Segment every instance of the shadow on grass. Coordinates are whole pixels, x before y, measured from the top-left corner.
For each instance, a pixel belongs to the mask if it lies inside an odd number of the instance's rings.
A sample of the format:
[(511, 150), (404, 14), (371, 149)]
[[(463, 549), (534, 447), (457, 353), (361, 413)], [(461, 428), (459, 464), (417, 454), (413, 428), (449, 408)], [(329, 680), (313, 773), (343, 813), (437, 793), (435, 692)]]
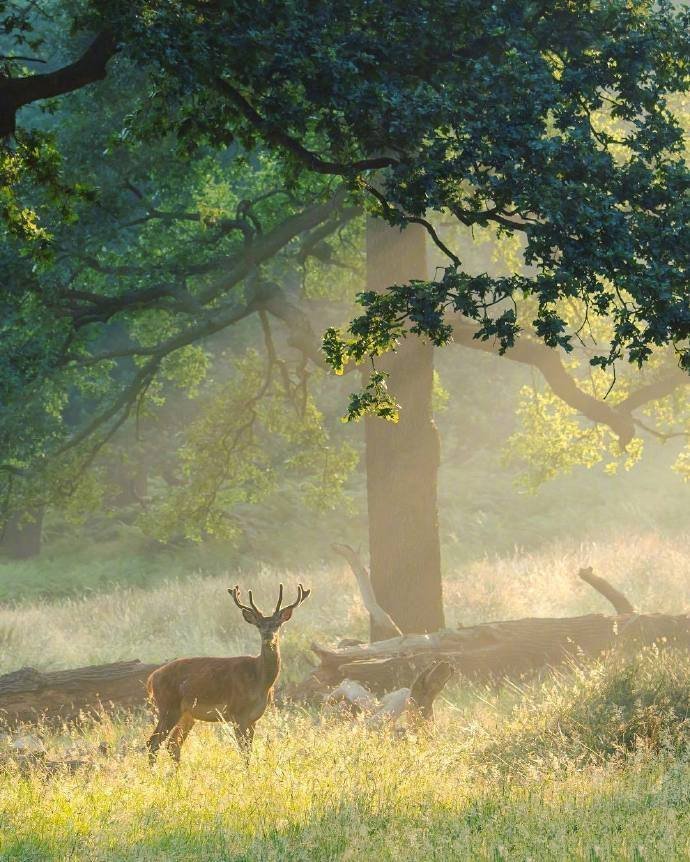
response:
[(0, 839), (0, 860), (31, 862), (74, 859), (83, 862), (188, 862), (261, 862), (271, 860), (283, 862), (326, 861), (343, 859), (401, 862), (405, 860), (526, 859), (688, 859), (690, 844), (690, 816), (686, 805), (677, 807), (656, 787), (628, 787), (622, 792), (596, 794), (586, 779), (577, 797), (545, 799), (543, 784), (522, 787), (516, 792), (496, 784), (495, 793), (452, 807), (429, 810), (418, 800), (408, 808), (399, 807), (374, 813), (355, 804), (339, 805), (320, 817), (268, 825), (272, 817), (270, 799), (252, 822), (243, 824), (240, 830), (221, 814), (194, 827), (157, 824), (155, 807), (121, 833), (115, 823), (87, 836), (57, 835), (53, 838), (39, 835), (14, 840), (6, 832)]

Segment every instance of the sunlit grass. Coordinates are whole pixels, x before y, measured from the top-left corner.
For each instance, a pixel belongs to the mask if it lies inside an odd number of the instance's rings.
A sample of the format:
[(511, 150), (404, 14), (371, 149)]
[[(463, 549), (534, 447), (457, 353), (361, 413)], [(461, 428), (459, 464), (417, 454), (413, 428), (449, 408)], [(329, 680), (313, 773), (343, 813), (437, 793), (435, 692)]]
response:
[[(249, 574), (204, 575), (184, 569), (180, 561), (170, 568), (170, 579), (151, 588), (125, 587), (50, 603), (25, 601), (13, 606), (0, 606), (0, 673), (26, 665), (45, 669), (136, 658), (153, 663), (184, 655), (221, 655), (255, 650), (257, 634), (245, 624), (227, 596), (227, 588), (239, 581), (243, 589), (253, 587), (260, 603), (269, 605), (275, 602), (278, 581), (284, 581), (289, 591), (301, 580), (313, 593), (285, 630), (285, 668), (288, 675), (303, 674), (307, 666), (305, 655), (312, 640), (332, 642), (342, 637), (367, 637), (366, 615), (351, 574), (341, 565), (297, 573), (268, 568)], [(553, 616), (612, 611), (600, 595), (577, 579), (578, 568), (589, 565), (625, 592), (639, 610), (681, 613), (690, 606), (690, 543), (653, 533), (636, 537), (622, 537), (599, 543), (577, 544), (557, 543), (537, 552), (486, 558), (445, 574), (444, 587), (448, 625), (529, 616)], [(117, 566), (128, 566), (126, 555)], [(138, 558), (129, 558), (129, 565), (136, 566)]]
[(656, 532), (614, 535), (605, 541), (571, 542), (558, 541), (533, 552), (518, 550), (508, 556), (488, 556), (449, 573), (444, 585), (449, 622), (469, 624), (481, 621), (536, 616), (563, 616), (596, 612), (611, 613), (612, 607), (592, 589), (577, 578), (577, 571), (584, 566), (593, 566), (594, 570), (626, 594), (638, 611), (649, 612), (683, 613), (690, 608), (690, 542), (687, 536), (668, 537)]
[[(191, 734), (178, 772), (164, 755), (152, 770), (140, 748), (149, 726), (141, 720), (95, 726), (85, 734), (85, 745), (106, 739), (111, 750), (75, 772), (49, 773), (40, 763), (25, 771), (9, 764), (0, 775), (0, 859), (159, 860), (281, 860), (562, 859), (684, 859), (690, 848), (690, 767), (682, 755), (654, 754), (642, 749), (622, 761), (571, 767), (553, 751), (553, 763), (528, 756), (523, 766), (508, 773), (497, 752), (483, 756), (487, 740), (480, 707), (477, 713), (442, 711), (440, 725), (432, 734), (400, 737), (385, 731), (370, 732), (348, 722), (295, 712), (271, 712), (262, 722), (248, 767), (225, 728), (197, 727)], [(58, 753), (66, 737), (48, 737), (49, 755)]]
[[(149, 662), (163, 661), (185, 655), (229, 655), (258, 651), (258, 637), (255, 629), (245, 623), (227, 593), (227, 589), (235, 584), (237, 575), (206, 577), (194, 575), (186, 579), (166, 582), (152, 589), (120, 588), (111, 592), (51, 603), (26, 603), (13, 607), (0, 608), (0, 673), (28, 665), (42, 670), (137, 658)], [(334, 619), (345, 633), (366, 635), (365, 613), (354, 596), (354, 588), (342, 570), (298, 578), (315, 589), (309, 599), (284, 629), (283, 644), (286, 672), (303, 674), (309, 667), (304, 663), (311, 639), (328, 641), (337, 633)], [(277, 597), (279, 580), (284, 580), (287, 597), (296, 591), (297, 575), (265, 570), (242, 582), (243, 590), (252, 587), (259, 607), (274, 608)]]
[[(96, 723), (82, 730), (37, 731), (47, 746), (47, 757), (29, 765), (0, 753), (0, 860), (244, 860), (687, 859), (690, 855), (690, 660), (652, 649), (632, 664), (606, 663), (539, 681), (495, 689), (455, 681), (439, 703), (437, 726), (430, 732), (368, 731), (356, 723), (296, 707), (268, 712), (258, 725), (254, 751), (247, 767), (228, 728), (197, 724), (185, 746), (179, 771), (164, 752), (152, 770), (142, 749), (152, 721), (145, 715)], [(130, 588), (42, 605), (28, 602), (0, 609), (0, 666), (5, 671), (29, 664), (44, 669), (137, 657), (148, 662), (187, 654), (230, 654), (257, 650), (256, 632), (237, 613), (226, 592), (236, 577), (191, 575), (148, 589)], [(609, 610), (604, 601), (574, 578), (579, 566), (589, 564), (625, 591), (640, 609), (684, 611), (690, 595), (690, 550), (652, 534), (633, 540), (583, 546), (557, 545), (538, 553), (481, 561), (452, 574), (446, 581), (449, 621)], [(307, 673), (309, 641), (366, 635), (366, 617), (349, 573), (337, 567), (307, 574), (267, 570), (251, 577), (259, 604), (272, 602), (279, 578), (292, 590), (301, 579), (315, 590), (287, 627), (284, 638), (284, 680)], [(73, 771), (50, 764), (70, 757), (85, 761)]]

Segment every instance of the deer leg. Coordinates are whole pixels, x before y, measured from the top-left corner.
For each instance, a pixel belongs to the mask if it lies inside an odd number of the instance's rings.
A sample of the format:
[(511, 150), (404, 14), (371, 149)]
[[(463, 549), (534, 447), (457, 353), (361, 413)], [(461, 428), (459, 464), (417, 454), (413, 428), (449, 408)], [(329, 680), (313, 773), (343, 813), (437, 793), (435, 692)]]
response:
[(157, 753), (166, 738), (177, 722), (179, 716), (169, 712), (161, 712), (155, 729), (151, 736), (146, 743), (149, 753), (149, 761), (152, 765), (155, 761)]
[(254, 735), (254, 724), (245, 725), (241, 725), (235, 725), (235, 733), (238, 744), (243, 754), (248, 758), (250, 753)]
[(172, 729), (168, 743), (168, 749), (175, 763), (179, 764), (182, 745), (186, 739), (194, 724), (194, 719), (189, 712), (184, 712)]

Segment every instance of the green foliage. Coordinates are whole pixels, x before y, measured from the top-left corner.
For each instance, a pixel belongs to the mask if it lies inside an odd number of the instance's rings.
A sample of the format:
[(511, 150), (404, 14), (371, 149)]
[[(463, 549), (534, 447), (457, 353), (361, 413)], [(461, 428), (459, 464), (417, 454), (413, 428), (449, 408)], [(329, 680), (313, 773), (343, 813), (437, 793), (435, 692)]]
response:
[(243, 503), (255, 503), (277, 489), (280, 482), (293, 478), (300, 482), (303, 502), (322, 509), (343, 505), (342, 488), (359, 457), (347, 444), (333, 447), (323, 423), (323, 418), (311, 397), (299, 404), (285, 388), (275, 368), (267, 365), (253, 349), (230, 367), (231, 381), (219, 389), (209, 392), (202, 403), (196, 406), (196, 418), (183, 432), (177, 455), (182, 481), (151, 505), (143, 520), (146, 531), (164, 540), (178, 535), (197, 540), (205, 536), (237, 538), (242, 529), (233, 511)]
[(544, 482), (561, 474), (571, 472), (576, 465), (590, 468), (603, 463), (605, 472), (610, 475), (615, 473), (621, 464), (629, 471), (642, 457), (643, 439), (635, 437), (622, 451), (618, 439), (609, 427), (602, 424), (591, 424), (584, 427), (576, 411), (569, 407), (550, 391), (537, 391), (531, 387), (523, 387), (517, 412), (520, 428), (507, 440), (504, 450), (505, 464), (518, 465), (522, 470), (519, 480), (524, 488), (534, 491)]
[[(258, 497), (296, 474), (294, 452), (302, 445), (310, 462), (303, 486), (303, 498), (331, 506), (344, 505), (341, 488), (355, 458), (339, 444), (329, 448), (323, 416), (314, 404), (323, 387), (316, 374), (309, 383), (273, 319), (263, 334), (251, 321), (267, 299), (291, 309), (307, 303), (301, 282), (308, 266), (313, 300), (347, 301), (353, 293), (362, 255), (351, 244), (359, 228), (349, 226), (354, 210), (342, 218), (337, 206), (315, 219), (321, 242), (331, 241), (333, 260), (312, 268), (314, 233), (299, 224), (267, 252), (261, 271), (255, 265), (236, 275), (253, 253), (253, 243), (332, 195), (326, 184), (307, 179), (286, 192), (279, 162), (267, 152), (196, 150), (194, 160), (177, 155), (173, 138), (141, 140), (130, 134), (113, 137), (112, 129), (126, 127), (137, 104), (148, 103), (151, 76), (122, 60), (101, 87), (103, 112), (93, 112), (90, 93), (74, 93), (61, 112), (54, 142), (67, 157), (60, 169), (65, 183), (82, 182), (98, 190), (97, 199), (77, 198), (78, 221), (44, 206), (40, 226), (49, 255), (40, 265), (33, 246), (23, 237), (8, 235), (0, 259), (8, 283), (0, 307), (0, 394), (6, 407), (0, 416), (0, 491), (3, 513), (33, 505), (58, 504), (76, 515), (96, 505), (115, 510), (123, 451), (149, 474), (152, 497), (145, 523), (156, 535), (184, 533), (207, 534), (210, 520), (191, 525), (183, 512), (176, 527), (167, 493), (183, 506), (179, 481), (189, 485), (187, 498), (203, 496), (186, 464), (205, 459), (209, 471), (213, 453), (193, 455), (178, 418), (193, 422), (193, 398), (201, 395), (209, 412), (214, 391), (234, 401), (238, 414), (247, 415), (258, 393), (237, 380), (222, 356), (227, 344), (217, 333), (234, 325), (235, 358), (262, 341), (289, 398), (302, 401), (303, 439), (274, 422), (268, 423), (255, 447), (264, 446), (267, 465), (256, 468), (253, 482), (241, 478), (254, 452), (247, 449), (236, 469), (234, 498), (229, 475), (225, 483), (226, 507), (215, 514), (228, 527), (232, 506)], [(12, 162), (34, 183), (33, 201), (50, 191), (24, 159)], [(292, 457), (282, 459), (290, 433)], [(299, 310), (307, 330), (310, 325), (306, 307)], [(352, 282), (342, 283), (343, 266)], [(188, 499), (185, 512), (195, 511)]]
[[(412, 332), (441, 345), (451, 341), (453, 314), (476, 322), (477, 336), (509, 349), (521, 329), (578, 357), (578, 381), (591, 371), (601, 397), (598, 370), (621, 358), (656, 364), (651, 351), (670, 343), (682, 358), (687, 347), (687, 164), (688, 12), (669, 5), (608, 0), (585, 10), (572, 2), (387, 5), (323, 3), (318, 10), (280, 1), (204, 11), (196, 2), (90, 2), (53, 11), (11, 3), (2, 9), (4, 31), (16, 54), (50, 48), (56, 66), (74, 58), (94, 33), (114, 32), (118, 48), (103, 80), (56, 103), (37, 102), (23, 107), (17, 132), (2, 148), (0, 163), (5, 178), (2, 321), (0, 442), (2, 446), (1, 498), (18, 506), (65, 498), (94, 466), (106, 501), (112, 484), (105, 474), (125, 436), (159, 435), (166, 445), (141, 444), (151, 462), (152, 506), (173, 531), (165, 496), (180, 500), (188, 535), (230, 528), (232, 510), (280, 483), (270, 469), (244, 475), (246, 457), (225, 485), (224, 513), (202, 518), (213, 484), (201, 491), (211, 456), (198, 454), (198, 479), (191, 446), (162, 433), (160, 418), (179, 411), (193, 422), (192, 396), (225, 391), (217, 377), (220, 333), (232, 326), (237, 356), (263, 338), (266, 354), (278, 350), (291, 392), (303, 386), (307, 356), (314, 360), (313, 329), (328, 327), (323, 350), (335, 371), (392, 349)], [(398, 226), (434, 217), (429, 229), (443, 264), (440, 277), (392, 286), (382, 294), (362, 290), (362, 208)], [(550, 398), (541, 411), (553, 418), (554, 434), (533, 410), (520, 412), (532, 431), (512, 439), (511, 450), (535, 463), (540, 480), (581, 463), (621, 461), (609, 432), (589, 433)], [(334, 506), (350, 456), (339, 451), (317, 460), (304, 494)], [(376, 366), (370, 384), (349, 401), (349, 419), (371, 413), (394, 420), (398, 405)], [(287, 445), (326, 453), (327, 444), (267, 422), (266, 463), (288, 475), (296, 460), (273, 457)], [(2, 59), (8, 85), (41, 64), (7, 56)], [(503, 236), (499, 256), (483, 269), (473, 265), (497, 229)], [(362, 311), (343, 336), (339, 325), (351, 315), (345, 304), (358, 290)], [(257, 329), (249, 320), (260, 312), (285, 335)], [(578, 355), (583, 318), (591, 328), (592, 343)], [(309, 423), (326, 425), (320, 403)], [(247, 400), (236, 411), (245, 414), (254, 395), (240, 386)], [(324, 397), (320, 382), (302, 400)], [(165, 477), (186, 483), (189, 499)]]
[(681, 476), (685, 482), (690, 481), (690, 452), (683, 452), (679, 456), (674, 468)]
[[(521, 387), (516, 413), (518, 424), (504, 446), (505, 464), (521, 469), (520, 483), (525, 487), (535, 491), (543, 482), (553, 479), (562, 471), (568, 472), (577, 466), (591, 468), (601, 464), (606, 473), (613, 475), (622, 467), (628, 471), (640, 462), (644, 450), (652, 441), (673, 442), (685, 445), (672, 468), (682, 476), (690, 439), (690, 403), (687, 389), (679, 378), (678, 386), (669, 393), (648, 400), (640, 405), (639, 412), (644, 416), (632, 416), (638, 433), (622, 449), (618, 435), (608, 425), (587, 420), (550, 390), (538, 385), (534, 379), (530, 385)], [(579, 390), (615, 408), (646, 387), (652, 388), (665, 377), (674, 374), (672, 358), (660, 350), (649, 362), (644, 376), (629, 367), (612, 378), (587, 364), (589, 351), (586, 347), (574, 350), (568, 363), (568, 372)], [(591, 337), (605, 337), (608, 330), (605, 321), (600, 321)]]
[(46, 229), (40, 226), (36, 210), (23, 204), (18, 188), (27, 175), (35, 178), (49, 187), (55, 188), (57, 184), (57, 152), (51, 148), (47, 140), (34, 132), (20, 136), (14, 149), (3, 148), (0, 152), (0, 216), (8, 231), (17, 238), (25, 240), (35, 254), (45, 255), (50, 236)]
[[(79, 204), (94, 201), (94, 190), (78, 178), (70, 181), (65, 177), (58, 137), (52, 130), (41, 128), (40, 114), (34, 111), (34, 120), (13, 129), (11, 135), (6, 135), (5, 124), (11, 120), (12, 101), (7, 92), (13, 79), (29, 78), (32, 73), (44, 72), (46, 61), (40, 56), (50, 49), (53, 61), (61, 56), (62, 28), (68, 29), (74, 23), (69, 11), (55, 4), (39, 4), (7, 1), (0, 4), (0, 32), (4, 35), (0, 57), (0, 77), (6, 82), (3, 88), (3, 136), (0, 142), (0, 238), (19, 240), (22, 254), (30, 256), (38, 266), (45, 266), (54, 259), (54, 235), (51, 228), (54, 221), (70, 223), (76, 220)], [(56, 105), (46, 100), (40, 108), (49, 114)]]
[(432, 407), (434, 414), (442, 413), (448, 409), (448, 405), (451, 397), (449, 391), (443, 385), (439, 372), (434, 369), (433, 376)]
[(399, 405), (389, 392), (387, 384), (387, 374), (379, 371), (375, 371), (371, 374), (369, 382), (363, 391), (351, 394), (346, 417), (348, 421), (357, 420), (368, 414), (372, 414), (389, 421), (397, 422)]
[(556, 764), (567, 770), (588, 763), (600, 763), (612, 757), (620, 757), (640, 749), (657, 753), (664, 751), (680, 755), (690, 740), (690, 686), (688, 682), (689, 661), (686, 652), (665, 648), (649, 648), (633, 659), (616, 656), (547, 681), (543, 688), (535, 687), (527, 690), (525, 700), (518, 704), (511, 719), (483, 755), (498, 759), (509, 768), (524, 769), (526, 761), (538, 768), (553, 769)]

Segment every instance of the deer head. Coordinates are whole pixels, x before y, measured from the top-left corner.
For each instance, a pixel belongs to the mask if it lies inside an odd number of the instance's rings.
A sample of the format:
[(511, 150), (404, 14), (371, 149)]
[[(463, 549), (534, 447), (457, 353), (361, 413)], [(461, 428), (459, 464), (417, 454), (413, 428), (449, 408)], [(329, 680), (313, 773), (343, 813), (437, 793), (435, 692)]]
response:
[(257, 627), (261, 635), (262, 641), (273, 641), (282, 625), (292, 617), (294, 609), (302, 603), (310, 594), (310, 589), (305, 590), (301, 584), (298, 585), (298, 591), (297, 600), (290, 605), (282, 607), (283, 591), (283, 584), (281, 583), (279, 589), (279, 598), (274, 612), (268, 616), (264, 615), (256, 606), (253, 600), (252, 591), (248, 590), (249, 606), (244, 605), (239, 601), (240, 592), (239, 585), (228, 591), (241, 612), (246, 622)]

